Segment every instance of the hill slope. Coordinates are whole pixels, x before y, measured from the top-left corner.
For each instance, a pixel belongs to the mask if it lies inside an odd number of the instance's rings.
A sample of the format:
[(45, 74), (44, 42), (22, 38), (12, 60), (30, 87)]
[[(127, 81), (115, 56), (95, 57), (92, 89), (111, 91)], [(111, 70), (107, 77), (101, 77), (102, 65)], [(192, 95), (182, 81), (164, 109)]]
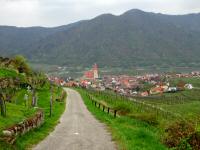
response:
[(25, 55), (34, 62), (42, 63), (68, 65), (69, 66), (89, 66), (95, 62), (102, 66), (122, 67), (137, 66), (161, 66), (165, 67), (170, 66), (200, 66), (199, 55), (200, 57), (200, 14), (194, 14), (175, 16), (159, 14), (144, 12), (139, 10), (133, 9), (119, 16), (115, 16), (110, 14), (104, 14), (91, 20), (83, 21), (73, 24), (65, 26), (52, 28), (43, 28), (39, 27), (31, 28), (0, 27), (0, 53), (6, 55), (12, 55), (16, 53), (20, 53)]

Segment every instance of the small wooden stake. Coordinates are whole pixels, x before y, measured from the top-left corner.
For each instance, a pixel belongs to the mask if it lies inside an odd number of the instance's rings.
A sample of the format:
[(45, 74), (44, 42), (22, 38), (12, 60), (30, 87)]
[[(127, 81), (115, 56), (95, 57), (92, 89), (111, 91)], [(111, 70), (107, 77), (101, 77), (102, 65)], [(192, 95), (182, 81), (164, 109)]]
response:
[(114, 117), (116, 117), (117, 110), (114, 110)]

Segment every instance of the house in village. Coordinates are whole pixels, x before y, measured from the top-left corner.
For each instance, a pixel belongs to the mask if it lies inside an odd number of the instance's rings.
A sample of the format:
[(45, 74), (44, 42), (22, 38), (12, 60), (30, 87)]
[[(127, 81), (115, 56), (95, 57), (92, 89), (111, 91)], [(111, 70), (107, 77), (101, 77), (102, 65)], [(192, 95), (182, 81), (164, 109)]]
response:
[(64, 85), (68, 87), (73, 87), (78, 86), (78, 83), (74, 81), (69, 81)]
[(184, 88), (185, 87), (187, 89), (193, 89), (194, 88), (192, 84), (185, 84)]
[(178, 88), (176, 87), (169, 87), (168, 90), (168, 92), (177, 92), (178, 90)]
[(149, 96), (149, 94), (146, 90), (145, 92), (141, 92), (140, 95), (140, 96), (145, 97)]
[(156, 87), (152, 88), (151, 87), (150, 94), (154, 95), (155, 94), (161, 94), (165, 92), (168, 92), (168, 88), (170, 88), (166, 85), (157, 85)]

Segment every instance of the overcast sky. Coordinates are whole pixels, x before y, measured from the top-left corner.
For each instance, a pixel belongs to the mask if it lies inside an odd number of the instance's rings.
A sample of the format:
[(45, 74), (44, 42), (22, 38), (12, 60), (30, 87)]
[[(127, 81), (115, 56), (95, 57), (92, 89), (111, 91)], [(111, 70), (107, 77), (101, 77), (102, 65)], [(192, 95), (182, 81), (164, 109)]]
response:
[(166, 14), (178, 14), (195, 13), (200, 12), (200, 0), (0, 0), (0, 25), (25, 26), (45, 26), (47, 27), (63, 25), (67, 24), (81, 20), (90, 19), (101, 14), (106, 13), (110, 13), (118, 15), (130, 9), (137, 8), (145, 11), (165, 13)]

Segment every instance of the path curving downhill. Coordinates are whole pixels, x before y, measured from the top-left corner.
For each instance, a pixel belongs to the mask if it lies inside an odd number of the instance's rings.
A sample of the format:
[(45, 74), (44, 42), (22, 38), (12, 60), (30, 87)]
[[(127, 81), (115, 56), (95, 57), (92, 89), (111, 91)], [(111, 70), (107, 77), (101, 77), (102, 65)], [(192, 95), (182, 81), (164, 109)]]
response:
[(111, 138), (110, 134), (106, 131), (105, 126), (94, 118), (90, 112), (89, 112), (84, 104), (82, 99), (78, 92), (74, 90), (70, 89), (64, 89), (67, 91), (68, 97), (67, 95), (66, 109), (60, 120), (60, 124), (58, 124), (53, 132), (44, 140), (35, 147), (34, 150), (115, 150), (116, 148), (115, 144), (114, 143), (111, 139)]

